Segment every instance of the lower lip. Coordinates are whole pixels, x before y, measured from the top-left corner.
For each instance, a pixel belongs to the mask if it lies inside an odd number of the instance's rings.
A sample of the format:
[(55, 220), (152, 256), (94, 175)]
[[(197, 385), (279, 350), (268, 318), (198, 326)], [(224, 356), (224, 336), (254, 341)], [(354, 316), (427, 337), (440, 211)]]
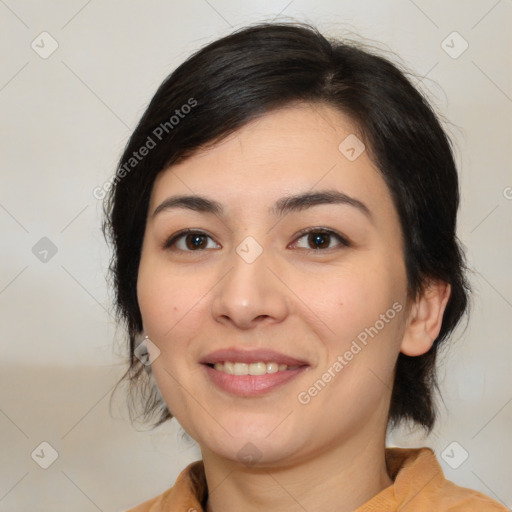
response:
[(251, 375), (242, 375), (238, 376), (219, 371), (207, 365), (203, 365), (209, 377), (216, 386), (229, 393), (244, 397), (250, 397), (262, 395), (273, 390), (296, 377), (305, 370), (308, 366), (303, 366), (293, 370), (279, 371), (279, 372), (255, 376)]

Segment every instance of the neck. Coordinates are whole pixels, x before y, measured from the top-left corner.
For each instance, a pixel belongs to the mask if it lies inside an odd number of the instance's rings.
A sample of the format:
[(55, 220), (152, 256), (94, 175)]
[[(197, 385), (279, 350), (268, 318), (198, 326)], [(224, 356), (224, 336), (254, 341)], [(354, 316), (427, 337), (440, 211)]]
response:
[(337, 447), (330, 447), (322, 453), (301, 462), (285, 467), (274, 465), (265, 468), (247, 467), (220, 457), (209, 451), (203, 449), (203, 458), (207, 483), (210, 491), (206, 511), (211, 512), (258, 511), (265, 510), (293, 512), (318, 512), (350, 512), (358, 508), (384, 489), (393, 483), (387, 472), (385, 457), (385, 434), (381, 436), (374, 436), (372, 441), (368, 442), (368, 438), (354, 439)]

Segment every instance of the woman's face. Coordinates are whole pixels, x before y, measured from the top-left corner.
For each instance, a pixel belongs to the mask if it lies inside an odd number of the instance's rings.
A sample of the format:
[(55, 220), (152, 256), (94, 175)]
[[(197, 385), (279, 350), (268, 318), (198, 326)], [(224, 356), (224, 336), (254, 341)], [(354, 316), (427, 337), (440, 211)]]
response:
[[(353, 125), (338, 111), (323, 105), (300, 105), (274, 111), (243, 127), (227, 139), (162, 172), (154, 182), (140, 263), (137, 291), (145, 332), (161, 353), (151, 364), (158, 386), (172, 414), (203, 449), (229, 459), (273, 464), (301, 460), (350, 441), (363, 444), (385, 432), (394, 368), (405, 326), (406, 278), (399, 221), (388, 188), (355, 135)], [(202, 197), (195, 200), (168, 202), (182, 196)]]

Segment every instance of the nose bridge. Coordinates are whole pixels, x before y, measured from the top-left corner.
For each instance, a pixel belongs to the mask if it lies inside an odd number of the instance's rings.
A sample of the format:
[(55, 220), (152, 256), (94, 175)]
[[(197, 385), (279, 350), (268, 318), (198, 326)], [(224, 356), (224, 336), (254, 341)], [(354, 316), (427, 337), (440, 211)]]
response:
[(230, 321), (242, 328), (248, 328), (262, 321), (282, 321), (288, 311), (287, 298), (283, 286), (267, 266), (271, 266), (270, 249), (265, 249), (253, 236), (246, 236), (231, 252), (228, 257), (229, 270), (217, 287), (212, 306), (212, 312), (217, 320)]

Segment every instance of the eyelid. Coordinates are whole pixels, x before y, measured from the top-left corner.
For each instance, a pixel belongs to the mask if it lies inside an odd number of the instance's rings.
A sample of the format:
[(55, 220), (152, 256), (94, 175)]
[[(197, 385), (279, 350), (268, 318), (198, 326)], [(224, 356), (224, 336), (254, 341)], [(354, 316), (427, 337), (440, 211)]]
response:
[[(213, 240), (213, 237), (206, 232), (200, 229), (194, 228), (186, 228), (175, 233), (165, 240), (163, 245), (163, 249), (170, 249), (174, 245), (175, 245), (177, 241), (185, 235), (192, 233), (195, 234), (199, 234), (208, 237)], [(202, 252), (200, 251), (184, 251), (187, 252)], [(216, 242), (218, 245), (221, 245)]]
[[(341, 247), (350, 247), (352, 244), (348, 238), (342, 235), (333, 229), (321, 227), (310, 227), (301, 230), (294, 235), (294, 240), (293, 244), (296, 244), (299, 239), (311, 233), (318, 233), (330, 235), (337, 239)], [(175, 233), (166, 240), (163, 245), (163, 249), (169, 249), (181, 238), (186, 235), (191, 233), (205, 236), (214, 241), (213, 237), (203, 230), (196, 228), (186, 228)], [(315, 253), (328, 252), (338, 247), (334, 247), (327, 249), (303, 249), (303, 250)], [(183, 251), (186, 252), (202, 252), (206, 249), (195, 251)], [(220, 245), (216, 241), (215, 244)]]
[[(311, 233), (316, 233), (327, 234), (337, 239), (340, 243), (340, 247), (349, 247), (353, 245), (349, 239), (333, 229), (318, 226), (316, 227), (306, 228), (298, 232), (295, 236), (295, 240), (294, 244), (302, 237)], [(328, 252), (332, 250), (337, 249), (337, 247), (333, 247), (328, 249), (302, 249), (314, 253)]]

